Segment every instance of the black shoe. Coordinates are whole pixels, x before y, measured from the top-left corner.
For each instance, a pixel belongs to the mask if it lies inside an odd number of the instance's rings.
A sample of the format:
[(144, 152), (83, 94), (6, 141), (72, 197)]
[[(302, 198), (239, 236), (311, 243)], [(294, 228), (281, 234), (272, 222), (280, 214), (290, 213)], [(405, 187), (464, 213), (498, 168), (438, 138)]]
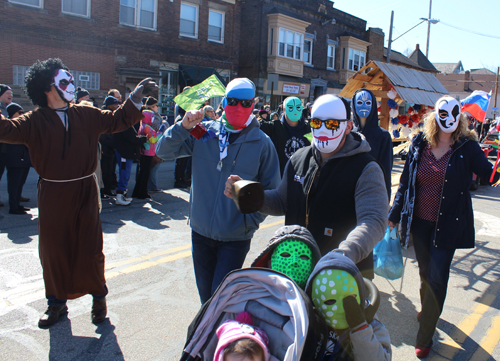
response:
[(105, 319), (107, 314), (107, 309), (106, 300), (105, 298), (101, 300), (95, 300), (94, 298), (91, 313), (91, 319), (94, 324), (102, 323)]
[(143, 196), (138, 196), (135, 198), (140, 199), (151, 199), (151, 196), (148, 194), (147, 194)]
[(105, 190), (103, 191), (104, 195), (106, 195), (110, 197), (115, 197), (116, 195), (117, 194), (113, 191), (111, 190), (107, 191)]
[(30, 208), (24, 207), (25, 206), (21, 206), (17, 209), (25, 211), (30, 211)]
[(38, 322), (38, 326), (39, 328), (43, 328), (48, 327), (55, 323), (61, 315), (66, 314), (68, 309), (66, 305), (62, 306), (49, 306)]
[(29, 202), (30, 200), (30, 198), (28, 198), (21, 196), (20, 198), (20, 202)]
[(24, 215), (28, 213), (24, 210), (20, 209), (15, 209), (17, 210), (10, 209), (9, 212), (9, 214)]

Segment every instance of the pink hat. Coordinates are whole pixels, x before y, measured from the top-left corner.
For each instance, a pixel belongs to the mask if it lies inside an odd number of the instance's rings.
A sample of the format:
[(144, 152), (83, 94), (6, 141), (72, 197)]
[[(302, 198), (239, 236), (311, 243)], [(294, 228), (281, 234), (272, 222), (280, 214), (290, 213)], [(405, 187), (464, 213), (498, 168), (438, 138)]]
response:
[(214, 361), (223, 361), (223, 351), (229, 344), (237, 340), (245, 338), (252, 339), (260, 345), (264, 351), (265, 357), (265, 361), (268, 361), (270, 357), (269, 351), (267, 346), (269, 342), (267, 335), (264, 330), (252, 326), (252, 318), (250, 314), (246, 312), (241, 312), (236, 318), (236, 320), (228, 320), (221, 325), (217, 330), (217, 335), (219, 339), (215, 352)]

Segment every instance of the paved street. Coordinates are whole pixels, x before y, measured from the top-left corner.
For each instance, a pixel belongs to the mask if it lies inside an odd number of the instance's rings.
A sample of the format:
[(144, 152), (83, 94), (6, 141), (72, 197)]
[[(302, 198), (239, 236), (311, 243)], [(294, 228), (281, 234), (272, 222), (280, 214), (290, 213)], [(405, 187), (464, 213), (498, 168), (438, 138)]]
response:
[[(182, 351), (188, 326), (200, 307), (195, 283), (190, 250), (190, 229), (188, 223), (188, 190), (173, 189), (173, 162), (162, 164), (159, 186), (168, 191), (153, 194), (154, 200), (149, 202), (134, 200), (131, 206), (121, 207), (111, 202), (103, 202), (102, 219), (106, 260), (106, 276), (109, 288), (108, 305), (108, 319), (97, 327), (90, 322), (91, 295), (68, 302), (69, 314), (48, 330), (42, 330), (37, 327), (37, 321), (46, 306), (41, 268), (38, 256), (37, 209), (33, 208), (27, 216), (9, 215), (5, 174), (0, 184), (0, 198), (6, 205), (0, 209), (0, 360), (178, 360)], [(500, 216), (499, 207), (500, 189), (481, 186), (473, 194), (477, 245), (475, 249), (457, 251), (452, 267), (448, 296), (429, 359), (434, 360), (500, 360)], [(393, 349), (393, 360), (415, 360), (414, 343), (417, 330), (416, 314), (420, 310), (417, 267), (412, 246), (405, 251), (406, 267), (403, 280), (389, 281), (376, 276), (375, 283), (381, 292), (382, 300), (378, 316), (390, 331)], [(275, 230), (283, 224), (283, 217), (268, 217), (254, 238), (246, 265), (250, 263), (262, 249)], [(35, 207), (37, 175), (32, 169), (23, 195), (32, 199), (26, 206)], [(130, 184), (134, 188), (135, 165)], [(395, 170), (401, 170), (402, 164), (396, 164)]]

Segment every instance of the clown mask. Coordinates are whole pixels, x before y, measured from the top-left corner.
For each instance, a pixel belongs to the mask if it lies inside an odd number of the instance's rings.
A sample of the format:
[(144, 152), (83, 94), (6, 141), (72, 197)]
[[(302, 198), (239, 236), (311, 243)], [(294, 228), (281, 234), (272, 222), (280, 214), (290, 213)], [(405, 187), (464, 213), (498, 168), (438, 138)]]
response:
[(279, 244), (274, 250), (271, 259), (271, 269), (272, 269), (285, 274), (297, 283), (299, 287), (304, 288), (314, 266), (314, 261), (312, 252), (309, 246), (302, 241), (291, 239), (287, 239)]
[(350, 273), (336, 269), (327, 269), (322, 271), (313, 279), (312, 290), (312, 299), (313, 303), (317, 309), (322, 315), (328, 325), (334, 329), (341, 330), (349, 328), (346, 318), (343, 303), (343, 298), (354, 295), (360, 305), (359, 287), (355, 279)]
[(350, 111), (342, 99), (332, 94), (327, 94), (319, 97), (315, 102), (312, 108), (311, 115), (311, 119), (309, 123), (312, 130), (313, 138), (312, 144), (322, 153), (332, 153), (337, 149), (343, 140), (347, 131), (348, 115), (350, 115)]
[(53, 84), (56, 88), (58, 93), (62, 100), (68, 103), (74, 100), (75, 92), (75, 87), (72, 75), (67, 70), (61, 69), (57, 69), (55, 75)]
[(285, 99), (283, 106), (287, 117), (290, 121), (295, 122), (299, 121), (302, 117), (303, 105), (299, 98), (295, 97), (289, 97)]
[(457, 128), (459, 124), (461, 112), (460, 107), (460, 103), (456, 99), (449, 96), (446, 96), (440, 100), (436, 107), (435, 113), (435, 117), (438, 125), (443, 132), (448, 133), (453, 133)]
[(371, 111), (372, 105), (372, 99), (369, 92), (364, 90), (360, 91), (355, 95), (354, 100), (354, 105), (356, 113), (359, 117), (363, 118), (367, 118), (369, 115)]

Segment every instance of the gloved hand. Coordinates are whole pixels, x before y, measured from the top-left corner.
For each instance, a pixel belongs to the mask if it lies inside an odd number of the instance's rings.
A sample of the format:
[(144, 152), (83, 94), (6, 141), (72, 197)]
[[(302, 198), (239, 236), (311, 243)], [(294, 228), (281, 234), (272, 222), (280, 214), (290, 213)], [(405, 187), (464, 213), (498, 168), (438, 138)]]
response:
[(365, 323), (365, 318), (364, 313), (354, 296), (348, 296), (342, 300), (345, 312), (346, 320), (351, 330), (356, 330), (364, 321)]
[(130, 95), (131, 100), (135, 103), (141, 103), (143, 97), (147, 96), (152, 92), (158, 89), (158, 87), (156, 83), (151, 79), (153, 78), (146, 78), (139, 83)]

